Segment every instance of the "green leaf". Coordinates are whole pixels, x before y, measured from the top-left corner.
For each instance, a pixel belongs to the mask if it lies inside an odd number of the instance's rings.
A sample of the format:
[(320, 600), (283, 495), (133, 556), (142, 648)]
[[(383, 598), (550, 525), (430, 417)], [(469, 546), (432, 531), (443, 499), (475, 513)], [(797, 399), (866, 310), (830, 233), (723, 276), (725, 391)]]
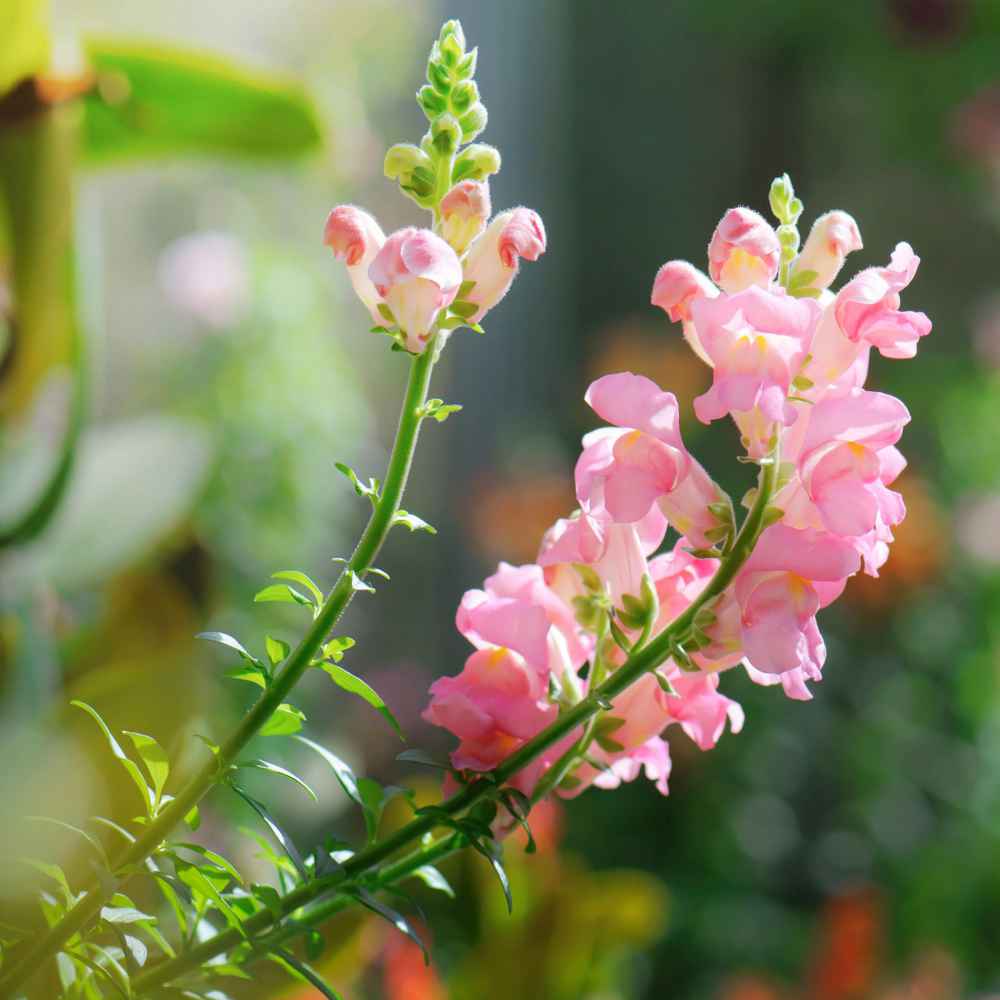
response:
[[(193, 892), (214, 904), (225, 920), (228, 925), (238, 932), (241, 936), (247, 937), (239, 916), (221, 893), (213, 878), (201, 868), (191, 865), (179, 864), (177, 870), (178, 876)], [(213, 868), (212, 873), (218, 871)]]
[(319, 587), (309, 576), (302, 572), (295, 570), (284, 570), (271, 574), (273, 579), (288, 580), (299, 583), (310, 591), (315, 599), (317, 605), (323, 604), (325, 598), (323, 592)]
[(291, 953), (283, 949), (276, 948), (272, 950), (270, 957), (297, 977), (305, 981), (321, 994), (327, 1000), (341, 1000), (340, 996), (327, 984), (319, 974), (303, 961), (297, 958)]
[(393, 924), (400, 932), (404, 934), (420, 947), (424, 957), (425, 965), (430, 963), (428, 951), (423, 941), (404, 917), (363, 888), (359, 888), (352, 892), (361, 904)]
[(85, 97), (82, 144), (84, 163), (102, 165), (127, 159), (203, 154), (273, 159), (299, 155), (315, 150), (321, 143), (316, 111), (298, 83), (246, 70), (222, 58), (187, 50), (145, 43), (90, 40), (85, 47), (90, 65), (97, 75), (98, 86)]
[(393, 525), (402, 525), (406, 527), (411, 531), (423, 530), (431, 534), (436, 534), (436, 529), (431, 525), (417, 516), (399, 508), (394, 515), (392, 521)]
[(241, 666), (226, 671), (226, 676), (230, 678), (254, 684), (263, 689), (268, 688), (268, 680), (267, 676), (262, 669), (252, 668)]
[(234, 865), (223, 856), (201, 845), (191, 842), (175, 842), (167, 845), (167, 850), (171, 851), (184, 850), (196, 853), (229, 875), (235, 882), (242, 884), (243, 880)]
[(443, 893), (454, 900), (456, 894), (447, 880), (438, 869), (431, 865), (425, 865), (413, 871), (412, 875), (418, 878), (422, 881), (430, 888)]
[(266, 587), (259, 591), (253, 598), (255, 603), (266, 603), (270, 602), (285, 603), (295, 603), (306, 606), (315, 607), (312, 600), (286, 584), (274, 584)]
[(198, 830), (201, 823), (200, 812), (196, 804), (184, 817), (184, 822), (193, 832)]
[(148, 957), (148, 949), (145, 943), (141, 939), (127, 934), (122, 934), (122, 943), (136, 966), (143, 967)]
[(85, 830), (58, 819), (44, 816), (27, 816), (26, 819), (32, 822), (38, 822), (47, 823), (73, 833), (84, 839), (88, 844), (98, 855), (104, 867), (108, 867), (109, 861), (106, 851), (100, 841)]
[(72, 906), (75, 900), (75, 896), (71, 889), (65, 874), (59, 865), (32, 858), (20, 858), (21, 862), (45, 875), (57, 883), (65, 899), (67, 906)]
[(170, 773), (169, 760), (166, 753), (153, 737), (141, 733), (123, 730), (123, 734), (130, 738), (141, 758), (153, 783), (155, 794), (154, 811), (159, 804), (163, 790)]
[(370, 478), (367, 485), (362, 482), (352, 468), (344, 463), (336, 462), (334, 467), (343, 474), (350, 482), (358, 496), (365, 497), (369, 499), (373, 506), (380, 500), (380, 485), (377, 479)]
[(268, 761), (260, 759), (240, 761), (236, 764), (236, 768), (251, 768), (261, 770), (280, 775), (287, 778), (305, 790), (315, 802), (318, 802), (318, 797), (315, 792), (305, 781), (288, 769)]
[(266, 651), (272, 666), (276, 666), (286, 658), (290, 651), (290, 647), (286, 642), (272, 637), (269, 635), (265, 637), (265, 645)]
[(450, 308), (451, 312), (465, 320), (475, 314), (482, 307), (476, 303), (465, 301), (454, 301)]
[(484, 843), (471, 838), (471, 846), (486, 858), (494, 869), (502, 888), (509, 914), (513, 912), (513, 904), (509, 881), (508, 877), (502, 863), (500, 849), (498, 845), (491, 841)]
[(221, 644), (237, 651), (242, 658), (250, 664), (259, 667), (263, 666), (259, 660), (247, 651), (237, 639), (229, 634), (217, 631), (209, 631), (199, 633), (194, 637)]
[(361, 801), (366, 828), (367, 838), (370, 844), (377, 838), (379, 823), (384, 805), (384, 791), (382, 785), (373, 779), (364, 777), (358, 780), (357, 785)]
[(322, 650), (323, 656), (331, 660), (336, 663), (340, 662), (345, 651), (355, 646), (355, 639), (346, 636), (344, 637), (335, 637), (323, 645)]
[(375, 588), (363, 580), (352, 570), (349, 573), (349, 581), (351, 586), (352, 592), (358, 592), (375, 593)]
[(448, 763), (440, 761), (422, 749), (416, 748), (410, 748), (400, 753), (396, 756), (396, 760), (402, 762), (419, 764), (425, 766), (446, 771), (451, 771), (452, 769)]
[(279, 919), (282, 915), (281, 900), (281, 896), (277, 890), (272, 886), (265, 884), (253, 884), (250, 891), (255, 898), (264, 905), (275, 919)]
[(149, 788), (138, 765), (127, 756), (98, 712), (88, 704), (79, 700), (72, 700), (70, 704), (85, 711), (95, 720), (105, 737), (113, 754), (121, 763), (139, 790), (144, 802), (144, 807), (147, 814), (151, 814), (155, 798), (153, 790)]
[(278, 707), (260, 730), (258, 735), (265, 736), (274, 736), (287, 735), (298, 732), (302, 727), (302, 723), (306, 718), (305, 714), (288, 703), (282, 703)]
[(229, 783), (234, 791), (258, 814), (285, 852), (297, 870), (303, 881), (308, 880), (308, 871), (302, 857), (290, 835), (279, 825), (264, 805), (255, 799), (234, 783)]
[(401, 729), (393, 714), (386, 705), (380, 695), (363, 680), (350, 672), (345, 668), (337, 664), (329, 662), (323, 662), (322, 668), (340, 688), (361, 698), (385, 717), (401, 740), (405, 740)]
[(143, 921), (155, 922), (155, 917), (130, 906), (106, 906), (101, 909), (100, 914), (101, 919), (108, 923), (115, 924), (128, 924)]
[(343, 760), (326, 748), (304, 736), (296, 735), (294, 738), (321, 756), (331, 768), (345, 793), (355, 802), (363, 807), (365, 803), (358, 787), (358, 782), (352, 770)]

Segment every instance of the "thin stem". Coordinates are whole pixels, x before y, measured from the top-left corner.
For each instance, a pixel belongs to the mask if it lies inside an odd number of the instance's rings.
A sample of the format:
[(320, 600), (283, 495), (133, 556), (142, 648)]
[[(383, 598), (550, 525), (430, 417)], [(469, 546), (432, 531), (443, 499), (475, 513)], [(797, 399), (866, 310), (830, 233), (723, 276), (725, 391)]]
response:
[[(453, 818), (489, 796), (540, 755), (603, 710), (602, 705), (618, 696), (641, 676), (655, 669), (670, 656), (674, 644), (690, 630), (700, 609), (727, 589), (753, 550), (764, 525), (764, 516), (775, 490), (779, 464), (776, 450), (770, 462), (762, 467), (757, 497), (732, 546), (709, 583), (692, 604), (657, 636), (627, 658), (626, 662), (581, 700), (504, 761), (485, 778), (473, 781), (443, 803), (440, 808)], [(420, 815), (383, 840), (350, 857), (338, 873), (303, 884), (282, 898), (277, 919), (287, 916), (334, 890), (339, 894), (354, 885), (360, 877), (442, 824), (439, 813)], [(245, 938), (232, 927), (201, 943), (189, 952), (146, 971), (134, 981), (137, 989), (165, 985), (214, 957), (235, 948)], [(375, 879), (376, 888), (390, 884), (383, 877), (398, 866), (408, 872), (431, 860), (429, 852), (439, 850), (441, 840), (431, 847), (419, 850), (383, 870)], [(349, 904), (330, 901), (322, 907), (315, 907), (296, 919), (296, 932)], [(242, 924), (249, 936), (264, 931), (277, 921), (271, 910), (261, 910)], [(457, 851), (463, 838), (446, 838)]]
[[(352, 555), (304, 638), (290, 655), (282, 668), (213, 758), (195, 774), (151, 824), (116, 859), (111, 871), (130, 873), (159, 847), (170, 832), (220, 779), (247, 744), (272, 715), (300, 679), (354, 595), (354, 579), (367, 573), (391, 528), (405, 488), (413, 458), (434, 362), (435, 346), (432, 342), (423, 353), (414, 357), (394, 443), (381, 494)], [(127, 879), (128, 874), (91, 884), (82, 897), (0, 981), (0, 996), (9, 997), (50, 959), (69, 939), (87, 925)]]

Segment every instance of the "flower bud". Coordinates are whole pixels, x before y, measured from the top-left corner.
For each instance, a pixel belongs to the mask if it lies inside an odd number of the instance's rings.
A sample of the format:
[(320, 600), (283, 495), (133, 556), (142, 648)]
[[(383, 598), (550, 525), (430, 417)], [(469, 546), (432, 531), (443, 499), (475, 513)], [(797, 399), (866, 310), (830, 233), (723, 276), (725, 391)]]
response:
[(458, 19), (450, 19), (443, 25), (439, 34), (438, 43), (442, 56), (449, 65), (453, 65), (464, 54), (466, 42), (463, 29)]
[(447, 98), (429, 85), (424, 85), (417, 94), (417, 100), (428, 119), (432, 120), (439, 115), (445, 112), (447, 108)]
[(461, 117), (459, 123), (462, 130), (462, 142), (468, 142), (474, 139), (485, 129), (488, 119), (487, 111), (483, 103), (476, 103)]
[(431, 329), (441, 310), (451, 304), (462, 281), (461, 265), (453, 249), (430, 230), (407, 227), (396, 232), (388, 238), (368, 267), (368, 275), (378, 294), (391, 311), (396, 323), (404, 335), (406, 348), (413, 353), (422, 352), (430, 338)]
[(546, 250), (546, 235), (541, 218), (532, 210), (520, 207), (498, 215), (469, 249), (464, 266), (464, 279), (475, 283), (464, 299), (479, 306), (471, 321), (476, 322), (505, 295), (518, 271), (520, 257), (533, 262)]
[(767, 286), (778, 274), (782, 247), (774, 230), (759, 214), (749, 208), (738, 207), (729, 210), (718, 224), (708, 247), (709, 275), (726, 293), (736, 293), (752, 285)]
[(691, 315), (691, 304), (698, 299), (716, 297), (720, 292), (706, 275), (685, 261), (670, 261), (661, 266), (655, 278), (650, 303), (663, 309), (672, 322), (682, 322), (684, 336), (696, 355), (711, 366), (711, 361), (700, 342)]
[(479, 181), (465, 180), (454, 186), (442, 200), (440, 206), (442, 225), (442, 235), (458, 254), (462, 254), (473, 240), (483, 231), (491, 213), (491, 206), (488, 183)]
[(831, 211), (820, 217), (814, 223), (805, 244), (794, 265), (794, 272), (800, 274), (807, 271), (815, 271), (817, 276), (809, 282), (809, 286), (821, 290), (828, 288), (839, 272), (848, 253), (862, 249), (863, 244), (857, 223), (848, 213), (841, 211)]
[(501, 165), (500, 153), (493, 147), (486, 144), (475, 143), (470, 145), (459, 154), (455, 162), (452, 179), (454, 183), (467, 179), (482, 181), (488, 177), (499, 172)]
[(457, 120), (451, 114), (445, 114), (438, 117), (431, 122), (430, 132), (431, 142), (435, 150), (441, 155), (450, 156), (457, 150), (462, 138), (462, 129)]
[(327, 218), (324, 230), (324, 243), (331, 248), (336, 258), (345, 262), (355, 292), (372, 315), (376, 323), (382, 323), (378, 310), (379, 295), (368, 273), (369, 266), (385, 242), (385, 237), (376, 220), (368, 213), (352, 205), (342, 205), (333, 209)]
[(479, 101), (479, 94), (478, 87), (474, 81), (470, 80), (454, 86), (449, 98), (452, 110), (458, 115), (462, 115), (475, 103)]
[(431, 207), (431, 202), (436, 192), (436, 179), (432, 161), (425, 151), (412, 144), (401, 144), (393, 145), (388, 151), (384, 161), (384, 170), (385, 176), (398, 182), (401, 189), (423, 207)]

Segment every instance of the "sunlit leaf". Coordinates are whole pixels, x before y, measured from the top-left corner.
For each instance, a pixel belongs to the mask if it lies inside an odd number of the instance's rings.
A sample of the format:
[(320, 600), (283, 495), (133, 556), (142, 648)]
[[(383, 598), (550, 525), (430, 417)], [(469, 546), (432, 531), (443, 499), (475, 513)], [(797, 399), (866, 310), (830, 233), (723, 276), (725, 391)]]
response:
[(412, 875), (418, 878), (422, 881), (430, 888), (442, 892), (450, 898), (455, 898), (455, 893), (445, 877), (438, 869), (431, 865), (425, 865), (413, 871)]
[(242, 883), (242, 879), (238, 871), (231, 862), (221, 855), (201, 845), (190, 842), (175, 842), (168, 845), (168, 849), (172, 851), (181, 849), (196, 853), (227, 873), (235, 882)]
[(290, 651), (289, 645), (283, 641), (269, 635), (265, 637), (265, 646), (268, 657), (270, 659), (272, 666), (276, 666), (286, 658)]
[(287, 735), (298, 732), (302, 727), (302, 723), (306, 717), (304, 713), (287, 703), (282, 703), (278, 707), (260, 730), (258, 735), (265, 736), (272, 736)]
[(433, 534), (437, 533), (435, 528), (427, 522), (415, 515), (402, 509), (398, 509), (394, 515), (392, 523), (402, 525), (406, 527), (411, 531), (421, 530)]
[(361, 698), (385, 717), (401, 740), (406, 740), (396, 719), (385, 703), (381, 696), (363, 680), (341, 666), (330, 662), (325, 662), (320, 665), (340, 688)]
[(358, 804), (363, 806), (364, 802), (359, 792), (357, 780), (352, 770), (343, 760), (323, 746), (302, 735), (296, 735), (294, 738), (321, 756), (331, 768), (345, 793)]
[[(222, 895), (220, 890), (213, 880), (212, 874), (196, 866), (180, 864), (177, 867), (178, 878), (195, 893), (212, 902), (229, 925), (245, 937), (246, 934), (239, 916), (228, 902)], [(227, 874), (226, 883), (230, 879)]]
[(130, 738), (146, 767), (154, 786), (156, 804), (158, 805), (166, 782), (169, 776), (170, 770), (169, 761), (165, 751), (154, 738), (141, 733), (130, 731), (126, 731), (122, 733)]
[(317, 605), (321, 605), (324, 601), (324, 594), (317, 584), (306, 574), (300, 571), (294, 570), (284, 570), (271, 574), (273, 579), (288, 580), (299, 583), (311, 592)]
[(112, 924), (128, 924), (143, 921), (154, 921), (155, 917), (149, 914), (144, 913), (134, 907), (128, 906), (106, 906), (101, 909), (100, 914), (102, 920)]
[(260, 759), (239, 761), (236, 766), (240, 768), (251, 768), (265, 771), (283, 776), (297, 784), (309, 794), (314, 801), (318, 802), (318, 797), (314, 790), (301, 778), (288, 769), (268, 761)]
[(260, 668), (260, 661), (246, 650), (242, 644), (234, 637), (226, 633), (215, 631), (207, 631), (196, 634), (196, 638), (202, 639), (224, 645), (234, 650), (249, 663)]
[(301, 605), (313, 607), (313, 601), (293, 588), (285, 584), (274, 584), (266, 587), (256, 593), (253, 599), (255, 603), (296, 603)]
[(132, 935), (124, 934), (122, 936), (123, 944), (130, 954), (133, 961), (140, 967), (143, 967), (148, 957), (148, 949), (145, 943), (140, 939)]
[(98, 78), (98, 87), (84, 101), (83, 154), (86, 163), (103, 164), (123, 159), (199, 154), (272, 158), (300, 155), (319, 147), (320, 134), (313, 106), (298, 83), (244, 70), (229, 61), (209, 55), (146, 43), (91, 40), (86, 45), (88, 59)]

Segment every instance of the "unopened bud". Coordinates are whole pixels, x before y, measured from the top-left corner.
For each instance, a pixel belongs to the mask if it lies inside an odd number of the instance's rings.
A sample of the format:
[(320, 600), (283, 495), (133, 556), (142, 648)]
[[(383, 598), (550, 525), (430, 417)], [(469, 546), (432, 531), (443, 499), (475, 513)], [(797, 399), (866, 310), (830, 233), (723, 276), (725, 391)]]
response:
[(450, 103), (454, 112), (460, 116), (466, 112), (479, 98), (478, 87), (474, 81), (468, 80), (455, 86), (450, 95)]
[(461, 117), (459, 121), (462, 132), (462, 141), (468, 142), (474, 139), (485, 129), (488, 118), (487, 111), (483, 103), (476, 103)]
[(461, 152), (455, 163), (452, 180), (456, 183), (464, 179), (483, 180), (499, 171), (501, 166), (501, 160), (499, 152), (493, 147), (486, 144), (474, 143)]
[(456, 151), (461, 141), (462, 130), (457, 120), (450, 113), (440, 116), (431, 122), (430, 136), (432, 145), (440, 155), (451, 155)]
[(428, 119), (432, 120), (447, 109), (447, 100), (445, 96), (439, 93), (431, 85), (425, 85), (417, 94), (417, 100)]

